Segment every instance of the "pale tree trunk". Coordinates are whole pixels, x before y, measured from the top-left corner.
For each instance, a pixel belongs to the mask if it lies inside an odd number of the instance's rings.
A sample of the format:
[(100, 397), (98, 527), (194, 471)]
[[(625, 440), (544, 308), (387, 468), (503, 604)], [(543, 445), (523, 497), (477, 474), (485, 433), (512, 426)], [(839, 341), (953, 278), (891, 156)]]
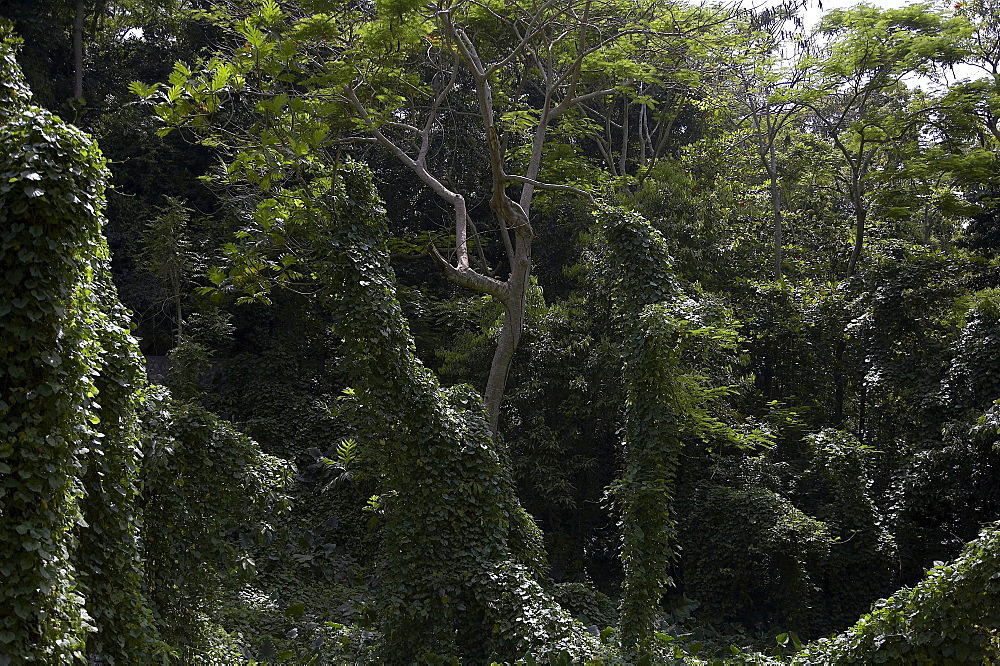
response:
[[(524, 176), (507, 173), (504, 152), (496, 125), (490, 77), (499, 65), (485, 66), (470, 38), (452, 23), (449, 12), (437, 12), (443, 33), (454, 47), (454, 60), (450, 71), (442, 68), (436, 95), (427, 112), (423, 128), (393, 121), (379, 126), (360, 101), (353, 86), (344, 89), (347, 99), (367, 125), (372, 136), (453, 208), (455, 217), (456, 259), (455, 264), (443, 257), (432, 243), (428, 250), (450, 282), (495, 298), (504, 306), (504, 316), (484, 394), (491, 430), (497, 433), (501, 405), (511, 367), (525, 323), (530, 276), (533, 232), (529, 217), (532, 197), (536, 188), (567, 191), (590, 198), (589, 194), (573, 187), (539, 182), (543, 146), (550, 123), (578, 103), (613, 93), (614, 89), (599, 90), (576, 96), (584, 60), (589, 8), (588, 2), (577, 37), (579, 53), (568, 75), (557, 75), (547, 69), (553, 63), (535, 61), (543, 73), (545, 96), (538, 123), (533, 134), (531, 156)], [(427, 161), (432, 135), (436, 129), (439, 109), (456, 85), (460, 64), (467, 68), (475, 82), (480, 118), (483, 123), (492, 181), (491, 209), (498, 222), (510, 269), (508, 279), (503, 281), (478, 272), (469, 265), (468, 228), (472, 224), (463, 195), (447, 186), (430, 172)], [(380, 129), (384, 126), (403, 131), (416, 139), (408, 145), (420, 145), (415, 158)], [(509, 197), (505, 188), (513, 184), (522, 184), (519, 203)], [(553, 95), (560, 84), (563, 92), (561, 102), (554, 104)]]
[[(585, 25), (580, 30), (578, 47), (580, 52), (566, 92), (558, 105), (552, 106), (556, 79), (545, 72), (545, 96), (538, 123), (533, 134), (531, 154), (525, 176), (515, 176), (506, 172), (505, 154), (496, 125), (489, 68), (484, 65), (473, 43), (463, 31), (446, 20), (443, 27), (457, 49), (476, 82), (479, 113), (484, 126), (492, 179), (491, 209), (498, 221), (510, 265), (510, 275), (503, 284), (494, 280), (489, 285), (494, 291), (483, 290), (481, 280), (476, 280), (478, 286), (470, 283), (468, 272), (457, 271), (432, 248), (432, 254), (451, 281), (497, 297), (504, 306), (504, 317), (492, 362), (484, 396), (492, 433), (498, 432), (500, 409), (511, 366), (525, 323), (527, 308), (527, 295), (530, 284), (532, 240), (534, 235), (530, 220), (530, 208), (534, 190), (539, 187), (581, 192), (572, 187), (548, 185), (537, 181), (540, 170), (543, 146), (550, 123), (579, 101), (610, 92), (605, 90), (575, 98), (576, 86), (580, 75), (587, 29)], [(506, 187), (513, 182), (523, 183), (519, 203), (513, 200), (506, 194)], [(464, 253), (459, 250), (459, 263)]]
[(499, 207), (507, 211), (497, 213), (498, 217), (509, 216), (513, 219), (505, 225), (514, 228), (516, 244), (510, 275), (506, 283), (507, 291), (506, 298), (502, 300), (504, 307), (504, 318), (491, 366), (484, 397), (492, 432), (498, 431), (500, 408), (510, 369), (525, 323), (531, 264), (531, 248), (533, 232), (526, 213), (520, 205), (512, 201), (501, 191), (491, 204), (495, 211)]

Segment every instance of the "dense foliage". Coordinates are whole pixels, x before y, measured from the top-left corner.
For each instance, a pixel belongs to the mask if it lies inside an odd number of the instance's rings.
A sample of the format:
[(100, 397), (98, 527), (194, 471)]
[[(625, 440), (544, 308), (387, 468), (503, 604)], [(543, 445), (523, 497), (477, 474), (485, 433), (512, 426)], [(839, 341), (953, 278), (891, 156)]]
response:
[[(80, 504), (91, 445), (100, 433), (95, 381), (102, 367), (102, 335), (110, 326), (98, 302), (100, 290), (107, 289), (107, 251), (101, 236), (99, 212), (103, 196), (102, 158), (88, 137), (29, 103), (29, 94), (14, 58), (14, 38), (4, 31), (0, 79), (2, 87), (2, 195), (4, 284), (3, 394), (0, 404), (3, 432), (3, 505), (1, 542), (5, 545), (3, 643), (10, 660), (69, 661), (83, 654), (86, 631), (92, 627), (73, 562), (76, 526), (86, 524)], [(109, 439), (106, 458), (111, 469), (127, 464), (127, 456), (135, 456), (130, 423), (123, 423), (119, 442)], [(126, 556), (115, 565), (134, 566), (135, 553), (111, 540), (112, 555)], [(127, 472), (113, 477), (122, 495), (131, 496), (133, 480)], [(115, 536), (128, 529), (129, 514), (114, 516)], [(125, 582), (135, 581), (136, 571), (124, 570)], [(110, 410), (106, 415), (112, 423), (117, 415)]]
[(766, 9), (656, 0), (493, 1), (167, 0), (42, 0), (1, 6), (0, 110), (0, 663), (472, 663), (991, 663), (999, 658), (1000, 278), (997, 247), (1000, 8), (991, 0), (885, 9), (866, 5), (829, 11), (814, 28), (801, 23), (804, 3), (785, 2)]
[[(3, 480), (2, 543), (6, 546), (2, 656), (5, 662), (69, 663), (91, 655), (111, 663), (144, 663), (176, 652), (172, 640), (182, 625), (164, 613), (162, 598), (185, 598), (185, 612), (220, 586), (193, 583), (184, 568), (203, 570), (214, 549), (224, 548), (221, 564), (228, 575), (234, 547), (221, 543), (237, 527), (257, 530), (267, 516), (247, 511), (248, 496), (261, 508), (273, 503), (283, 475), (280, 461), (264, 459), (251, 441), (220, 438), (215, 463), (252, 468), (243, 484), (221, 479), (205, 466), (213, 457), (197, 452), (204, 478), (184, 489), (185, 473), (163, 462), (164, 453), (198, 446), (203, 432), (214, 440), (223, 428), (202, 418), (195, 433), (177, 427), (152, 431), (141, 426), (147, 385), (139, 351), (110, 277), (108, 249), (101, 231), (106, 173), (103, 157), (89, 138), (31, 103), (13, 55), (16, 40), (6, 31), (2, 43), (3, 127), (3, 255), (5, 274), (3, 345)], [(211, 509), (195, 517), (191, 507), (214, 494), (220, 495)], [(173, 553), (171, 547), (195, 557), (187, 567), (177, 565), (186, 557)], [(189, 516), (187, 526), (170, 519), (177, 515)], [(243, 472), (231, 475), (243, 482)]]

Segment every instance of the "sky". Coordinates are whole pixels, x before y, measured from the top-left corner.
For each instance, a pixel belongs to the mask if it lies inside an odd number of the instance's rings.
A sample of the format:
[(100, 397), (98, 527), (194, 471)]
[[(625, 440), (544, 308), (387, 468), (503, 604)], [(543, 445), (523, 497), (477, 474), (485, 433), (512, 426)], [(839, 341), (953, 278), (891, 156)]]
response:
[[(822, 0), (823, 9), (821, 11), (816, 0), (809, 0), (809, 4), (803, 12), (804, 22), (807, 29), (811, 29), (817, 25), (822, 15), (832, 9), (853, 7), (864, 2), (884, 9), (899, 8), (922, 1), (926, 2), (931, 0)], [(981, 69), (965, 65), (959, 65), (954, 68), (954, 73), (948, 72), (948, 82), (964, 78), (977, 79), (984, 75)], [(915, 76), (903, 80), (909, 84), (923, 86), (930, 82), (926, 80)], [(777, 2), (765, 0), (761, 1), (743, 0), (745, 7), (751, 4), (762, 6), (777, 4)]]
[[(823, 10), (821, 11), (814, 0), (812, 0), (806, 10), (805, 13), (806, 24), (813, 27), (818, 21), (823, 12), (838, 8), (846, 8), (859, 4), (859, 0), (825, 0), (822, 2), (823, 6)], [(912, 0), (866, 0), (867, 3), (882, 8), (897, 8), (912, 4)]]

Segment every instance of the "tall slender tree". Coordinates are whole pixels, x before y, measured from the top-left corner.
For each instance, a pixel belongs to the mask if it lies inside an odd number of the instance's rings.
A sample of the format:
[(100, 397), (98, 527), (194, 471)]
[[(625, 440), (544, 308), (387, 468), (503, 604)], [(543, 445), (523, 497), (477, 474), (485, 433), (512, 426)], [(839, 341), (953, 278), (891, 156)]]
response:
[(841, 155), (847, 172), (846, 190), (854, 215), (854, 242), (847, 269), (848, 278), (856, 272), (864, 246), (868, 213), (866, 198), (875, 161), (886, 147), (910, 133), (927, 116), (923, 110), (908, 110), (902, 114), (889, 106), (891, 99), (905, 89), (905, 77), (932, 70), (932, 62), (954, 58), (953, 32), (947, 30), (948, 18), (932, 12), (925, 6), (917, 5), (897, 10), (881, 10), (865, 4), (851, 10), (836, 9), (825, 16), (819, 28), (819, 35), (828, 40), (807, 63), (809, 85), (824, 94), (808, 104), (821, 131), (827, 135)]

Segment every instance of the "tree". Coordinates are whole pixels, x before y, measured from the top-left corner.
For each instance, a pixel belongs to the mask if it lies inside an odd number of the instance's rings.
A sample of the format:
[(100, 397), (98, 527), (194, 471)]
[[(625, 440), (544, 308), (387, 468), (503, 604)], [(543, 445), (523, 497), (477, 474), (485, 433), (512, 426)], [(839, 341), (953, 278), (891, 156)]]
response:
[[(1000, 144), (1000, 89), (997, 78), (1000, 73), (1000, 32), (998, 20), (1000, 16), (1000, 5), (993, 0), (973, 0), (969, 2), (959, 2), (954, 6), (957, 20), (957, 57), (939, 70), (939, 77), (945, 84), (949, 83), (948, 73), (952, 64), (963, 64), (983, 74), (979, 79), (955, 82), (948, 87), (947, 96), (962, 104), (962, 112), (979, 126), (980, 131), (985, 130)], [(987, 138), (980, 133), (980, 142)]]
[(113, 40), (131, 28), (138, 28), (146, 24), (151, 13), (165, 13), (173, 4), (173, 0), (74, 0), (65, 3), (49, 0), (24, 2), (17, 0), (5, 4), (0, 13), (14, 22), (15, 29), (29, 41), (26, 58), (30, 66), (28, 78), (33, 88), (43, 91), (41, 97), (46, 107), (67, 103), (72, 110), (79, 112), (85, 105), (84, 82), (88, 67), (85, 44), (103, 41), (111, 35)]
[[(741, 31), (747, 33), (746, 41), (739, 44), (738, 51), (726, 58), (736, 66), (731, 69), (724, 69), (719, 84), (728, 103), (733, 106), (733, 124), (738, 132), (743, 132), (753, 146), (768, 179), (773, 226), (773, 263), (775, 279), (782, 278), (783, 208), (780, 166), (777, 155), (777, 142), (780, 135), (806, 104), (798, 85), (803, 81), (803, 71), (794, 60), (796, 56), (801, 57), (807, 47), (801, 37), (790, 34), (784, 27), (790, 21), (800, 28), (801, 22), (795, 14), (800, 4), (790, 2), (755, 14), (750, 12)], [(787, 57), (788, 41), (796, 51), (791, 58)]]
[[(572, 0), (558, 3), (502, 3), (482, 5), (458, 1), (411, 12), (404, 18), (411, 33), (432, 43), (425, 59), (415, 65), (431, 83), (422, 90), (426, 103), (400, 108), (378, 104), (382, 83), (364, 65), (345, 89), (346, 96), (376, 141), (417, 174), (420, 179), (455, 210), (456, 264), (448, 263), (432, 245), (431, 253), (448, 278), (461, 286), (490, 295), (504, 304), (504, 316), (484, 395), (492, 429), (497, 431), (501, 402), (511, 364), (523, 330), (531, 264), (532, 229), (531, 208), (536, 188), (587, 194), (570, 185), (555, 185), (539, 181), (545, 149), (555, 123), (589, 101), (611, 99), (619, 90), (655, 81), (662, 66), (644, 53), (653, 49), (668, 49), (696, 29), (683, 23), (683, 13), (642, 2), (597, 3), (590, 0)], [(427, 159), (437, 133), (451, 131), (445, 125), (448, 115), (459, 111), (456, 101), (465, 86), (464, 77), (470, 77), (478, 116), (484, 132), (481, 146), (489, 160), (491, 178), (489, 204), (498, 223), (511, 274), (503, 282), (470, 267), (468, 244), (469, 217), (466, 196), (445, 184), (446, 180)], [(521, 138), (528, 161), (513, 168), (507, 155)], [(398, 46), (373, 55), (371, 40), (365, 40), (366, 58), (375, 55), (380, 68)], [(621, 159), (624, 164), (627, 156), (628, 131), (626, 122)], [(521, 193), (516, 202), (506, 190), (520, 183)]]
[(948, 20), (917, 5), (898, 10), (881, 11), (866, 4), (851, 10), (833, 10), (823, 20), (818, 31), (831, 39), (806, 65), (810, 67), (809, 86), (824, 94), (809, 105), (822, 132), (828, 136), (842, 156), (847, 170), (846, 185), (847, 195), (854, 213), (854, 243), (847, 269), (848, 277), (855, 273), (864, 245), (868, 207), (865, 198), (870, 185), (869, 180), (876, 159), (889, 145), (910, 133), (922, 122), (925, 112), (921, 109), (911, 110), (898, 104), (904, 88), (903, 78), (912, 73), (926, 71), (934, 59), (945, 61), (955, 56)]
[(934, 120), (936, 137), (944, 153), (940, 163), (968, 199), (972, 219), (967, 231), (967, 242), (973, 247), (991, 254), (996, 246), (997, 174), (996, 166), (1000, 144), (1000, 87), (997, 76), (1000, 71), (998, 20), (999, 6), (990, 0), (969, 1), (955, 4), (957, 63), (965, 66), (961, 72), (969, 78), (954, 80), (955, 71), (948, 64), (938, 69), (936, 81), (943, 86)]
[(706, 409), (712, 398), (726, 394), (728, 387), (710, 389), (682, 358), (697, 355), (713, 347), (724, 355), (734, 347), (735, 332), (711, 321), (713, 316), (692, 299), (684, 297), (673, 275), (664, 239), (640, 214), (604, 206), (598, 213), (600, 236), (609, 256), (607, 265), (596, 268), (612, 298), (617, 331), (621, 338), (622, 376), (626, 394), (624, 462), (620, 477), (609, 486), (609, 492), (621, 512), (622, 543), (621, 554), (625, 572), (621, 610), (622, 648), (629, 652), (636, 651), (648, 657), (653, 641), (655, 621), (663, 591), (674, 582), (669, 573), (676, 554), (674, 494), (681, 450), (685, 441), (706, 437), (709, 432), (734, 441), (738, 438)]
[[(142, 570), (136, 531), (137, 396), (133, 390), (117, 403), (115, 399), (141, 372), (134, 341), (128, 335), (121, 309), (105, 309), (116, 298), (109, 277), (107, 247), (100, 232), (106, 171), (98, 149), (85, 135), (34, 106), (14, 58), (15, 41), (6, 25), (0, 25), (0, 167), (3, 183), (0, 187), (0, 258), (4, 266), (0, 360), (0, 419), (0, 471), (3, 490), (0, 537), (6, 551), (0, 637), (2, 655), (18, 661), (71, 662), (87, 655), (87, 631), (100, 630), (104, 651), (127, 660), (148, 660), (157, 640), (141, 587)], [(95, 532), (77, 538), (83, 526), (92, 524)], [(102, 405), (93, 398), (100, 390)], [(99, 529), (104, 539), (93, 539)]]
[[(0, 420), (0, 541), (4, 548), (0, 651), (3, 661), (61, 663), (87, 660), (145, 664), (168, 658), (173, 649), (161, 639), (171, 628), (156, 625), (150, 595), (155, 592), (204, 598), (206, 589), (193, 584), (173, 567), (188, 554), (204, 570), (203, 554), (227, 572), (235, 549), (224, 528), (258, 529), (277, 501), (275, 489), (288, 479), (284, 464), (199, 412), (194, 435), (175, 430), (144, 441), (142, 409), (148, 387), (139, 350), (111, 279), (108, 245), (101, 233), (107, 172), (101, 152), (89, 137), (33, 105), (14, 59), (15, 38), (0, 24), (0, 258), (5, 278), (0, 284)], [(200, 527), (216, 522), (209, 538), (200, 541), (178, 525), (199, 501), (205, 510)], [(192, 483), (171, 453), (193, 449), (205, 471), (204, 484)], [(168, 541), (185, 552), (158, 563), (144, 547)], [(207, 469), (224, 462), (242, 470), (223, 477)], [(157, 514), (143, 525), (143, 501), (151, 502), (145, 515)], [(158, 417), (170, 418), (169, 409), (156, 409)], [(203, 503), (214, 493), (221, 502)], [(215, 440), (208, 447), (198, 437)], [(154, 492), (165, 485), (170, 493)]]
[(176, 344), (180, 346), (184, 337), (184, 322), (182, 306), (192, 275), (204, 269), (201, 258), (193, 249), (187, 230), (191, 212), (181, 201), (167, 197), (165, 206), (160, 209), (160, 214), (147, 225), (147, 236), (145, 240), (145, 257), (147, 266), (168, 290), (167, 304), (173, 303), (176, 338)]
[[(176, 107), (162, 109), (168, 121), (204, 127), (208, 119), (182, 97), (192, 93), (213, 99), (202, 111), (213, 112), (238, 89), (223, 68), (239, 77), (240, 85), (257, 85), (259, 75), (285, 68), (307, 88), (305, 94), (273, 79), (266, 84), (273, 93), (281, 86), (284, 101), (273, 112), (311, 108), (314, 115), (351, 112), (364, 136), (339, 136), (328, 127), (322, 136), (306, 139), (301, 126), (289, 129), (305, 154), (360, 140), (377, 143), (407, 167), (453, 211), (456, 249), (453, 264), (433, 245), (430, 253), (449, 280), (502, 302), (505, 314), (483, 395), (495, 433), (510, 366), (524, 327), (526, 297), (531, 275), (532, 203), (537, 190), (550, 190), (590, 197), (582, 188), (539, 181), (554, 127), (561, 122), (572, 128), (575, 110), (588, 101), (612, 97), (620, 90), (655, 81), (662, 74), (656, 53), (722, 21), (719, 14), (700, 19), (695, 12), (645, 2), (572, 0), (557, 3), (483, 4), (461, 0), (428, 7), (415, 4), (381, 8), (374, 16), (348, 12), (335, 24), (326, 15), (298, 14), (299, 21), (283, 34), (278, 25), (283, 13), (273, 2), (263, 2), (259, 13), (239, 26), (249, 45), (209, 64), (220, 76), (187, 83), (178, 76), (168, 99)], [(508, 276), (504, 281), (472, 266), (468, 238), (479, 233), (470, 215), (470, 200), (488, 201), (505, 251)], [(489, 183), (475, 183), (465, 194), (454, 184), (468, 165), (449, 163), (441, 142), (457, 131), (467, 131), (469, 115), (481, 126), (475, 134), (489, 165)], [(513, 165), (511, 155), (524, 155), (522, 163)], [(520, 185), (519, 196), (508, 192)], [(315, 119), (306, 124), (316, 130)]]

